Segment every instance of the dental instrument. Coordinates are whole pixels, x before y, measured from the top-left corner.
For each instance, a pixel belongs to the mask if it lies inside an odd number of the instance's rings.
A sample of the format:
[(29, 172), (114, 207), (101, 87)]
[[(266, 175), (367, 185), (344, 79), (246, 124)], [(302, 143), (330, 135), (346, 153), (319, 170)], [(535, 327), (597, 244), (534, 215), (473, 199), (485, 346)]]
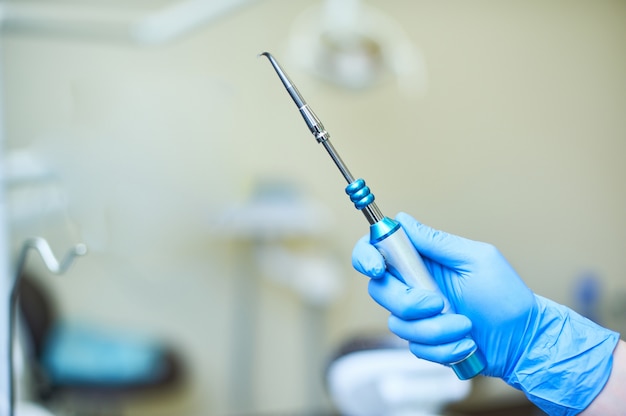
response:
[[(298, 108), (306, 124), (318, 143), (322, 144), (348, 183), (345, 189), (356, 209), (363, 213), (370, 225), (370, 243), (376, 247), (385, 258), (387, 269), (396, 277), (411, 287), (416, 287), (440, 293), (446, 302), (442, 313), (451, 312), (451, 307), (428, 272), (419, 254), (408, 238), (400, 223), (388, 217), (384, 216), (374, 201), (374, 196), (363, 179), (355, 179), (329, 140), (330, 136), (320, 120), (308, 105), (296, 87), (270, 52), (264, 52), (259, 55), (267, 57), (287, 91)], [(459, 379), (464, 380), (472, 378), (480, 374), (486, 368), (486, 362), (481, 352), (476, 348), (460, 361), (448, 364), (452, 368)]]

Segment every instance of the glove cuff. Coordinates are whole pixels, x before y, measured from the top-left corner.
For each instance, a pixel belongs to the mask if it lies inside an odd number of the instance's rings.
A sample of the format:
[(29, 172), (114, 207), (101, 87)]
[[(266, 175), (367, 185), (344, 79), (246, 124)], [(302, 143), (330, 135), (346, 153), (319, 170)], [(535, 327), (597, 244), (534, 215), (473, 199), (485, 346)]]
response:
[(619, 334), (600, 326), (585, 318), (568, 308), (543, 297), (535, 295), (538, 309), (534, 325), (527, 329), (533, 333), (529, 341), (510, 376), (504, 378), (508, 384), (523, 391), (534, 404), (550, 415), (576, 415), (587, 407), (604, 387), (611, 373), (613, 352), (619, 339)]

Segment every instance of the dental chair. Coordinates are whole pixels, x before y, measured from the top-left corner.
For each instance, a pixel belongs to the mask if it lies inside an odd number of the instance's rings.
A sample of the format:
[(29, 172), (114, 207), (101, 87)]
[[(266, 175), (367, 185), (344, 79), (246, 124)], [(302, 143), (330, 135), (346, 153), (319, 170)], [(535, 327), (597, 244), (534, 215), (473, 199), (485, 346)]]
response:
[(354, 337), (342, 344), (332, 358), (326, 372), (326, 385), (331, 401), (342, 416), (438, 416), (446, 405), (462, 400), (470, 394), (471, 382), (459, 380), (451, 369), (441, 365), (416, 358), (408, 349), (406, 342), (390, 334), (368, 335)]
[(184, 374), (182, 361), (175, 351), (159, 342), (138, 337), (131, 337), (120, 332), (99, 330), (93, 326), (67, 325), (59, 318), (53, 301), (43, 286), (30, 276), (24, 274), (20, 280), (18, 305), (26, 335), (30, 342), (30, 366), (32, 373), (32, 395), (35, 402), (65, 407), (69, 411), (84, 415), (92, 414), (107, 415), (120, 412), (124, 402), (143, 394), (171, 390), (182, 382)]

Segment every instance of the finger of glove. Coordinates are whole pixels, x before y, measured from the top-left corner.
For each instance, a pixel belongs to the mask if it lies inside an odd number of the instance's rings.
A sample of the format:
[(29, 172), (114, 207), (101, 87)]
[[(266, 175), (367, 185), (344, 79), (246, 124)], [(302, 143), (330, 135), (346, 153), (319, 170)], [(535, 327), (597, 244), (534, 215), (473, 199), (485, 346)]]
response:
[(352, 263), (354, 268), (359, 272), (371, 278), (379, 278), (384, 276), (386, 270), (386, 266), (384, 258), (376, 248), (369, 243), (369, 236), (365, 236), (357, 241), (353, 250), (352, 257)]
[(410, 351), (416, 356), (426, 360), (443, 364), (449, 364), (459, 362), (468, 356), (471, 352), (475, 350), (476, 346), (475, 342), (469, 338), (465, 338), (458, 341), (450, 343), (437, 345), (429, 345), (410, 342), (409, 347)]
[(445, 344), (458, 341), (466, 337), (469, 333), (472, 327), (471, 321), (467, 317), (457, 314), (440, 314), (426, 318), (411, 320), (405, 320), (393, 315), (388, 320), (389, 329), (395, 334), (403, 339), (420, 344), (433, 345)]
[(389, 273), (385, 273), (383, 277), (370, 280), (368, 288), (370, 296), (380, 305), (391, 312), (394, 315), (407, 320), (419, 319), (439, 314), (442, 310), (444, 306), (444, 300), (438, 293), (409, 287)]
[(456, 269), (470, 262), (470, 256), (480, 247), (481, 243), (441, 231), (435, 229), (421, 223), (406, 213), (399, 213), (396, 218), (405, 230), (409, 238), (418, 251), (424, 256), (438, 263), (450, 268)]

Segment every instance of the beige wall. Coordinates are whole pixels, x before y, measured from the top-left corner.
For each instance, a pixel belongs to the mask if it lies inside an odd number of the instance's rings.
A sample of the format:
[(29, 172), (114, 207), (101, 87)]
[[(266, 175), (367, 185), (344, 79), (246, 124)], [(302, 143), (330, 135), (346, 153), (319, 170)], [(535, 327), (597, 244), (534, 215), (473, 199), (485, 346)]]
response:
[[(261, 278), (258, 288), (257, 338), (253, 346), (255, 367), (250, 382), (255, 410), (271, 412), (308, 409), (320, 374), (307, 365), (311, 349), (324, 357), (340, 339), (360, 330), (386, 327), (386, 315), (367, 296), (366, 281), (350, 269), (351, 246), (367, 229), (365, 220), (352, 209), (343, 192), (344, 183), (321, 148), (315, 144), (266, 61), (255, 58), (264, 49), (285, 57), (292, 20), (315, 1), (261, 1), (171, 43), (143, 48), (126, 42), (15, 34), (2, 36), (7, 149), (30, 148), (59, 179), (55, 189), (66, 197), (67, 212), (53, 212), (14, 226), (13, 243), (34, 232), (50, 239), (58, 250), (81, 238), (92, 250), (67, 276), (48, 281), (68, 317), (154, 334), (175, 343), (192, 364), (193, 387), (184, 405), (189, 414), (223, 414), (232, 409), (228, 392), (233, 376), (232, 314), (240, 296), (233, 289), (245, 252), (215, 231), (216, 218), (233, 204), (246, 200), (257, 178), (288, 177), (333, 211), (336, 226), (325, 241), (340, 260), (346, 291), (312, 320), (321, 321), (323, 337), (315, 348), (308, 348), (306, 318), (314, 315), (292, 291)], [(291, 66), (289, 73), (332, 134), (334, 144), (357, 176), (366, 177), (387, 215), (403, 210), (438, 228), (497, 244), (534, 291), (571, 305), (572, 282), (586, 269), (598, 273), (613, 294), (624, 287), (626, 142), (626, 4), (622, 1), (390, 1), (369, 2), (398, 21), (423, 54), (428, 71), (428, 91), (422, 95), (404, 95), (392, 81), (360, 93), (334, 88)], [(34, 192), (35, 203), (44, 214), (49, 201)]]

